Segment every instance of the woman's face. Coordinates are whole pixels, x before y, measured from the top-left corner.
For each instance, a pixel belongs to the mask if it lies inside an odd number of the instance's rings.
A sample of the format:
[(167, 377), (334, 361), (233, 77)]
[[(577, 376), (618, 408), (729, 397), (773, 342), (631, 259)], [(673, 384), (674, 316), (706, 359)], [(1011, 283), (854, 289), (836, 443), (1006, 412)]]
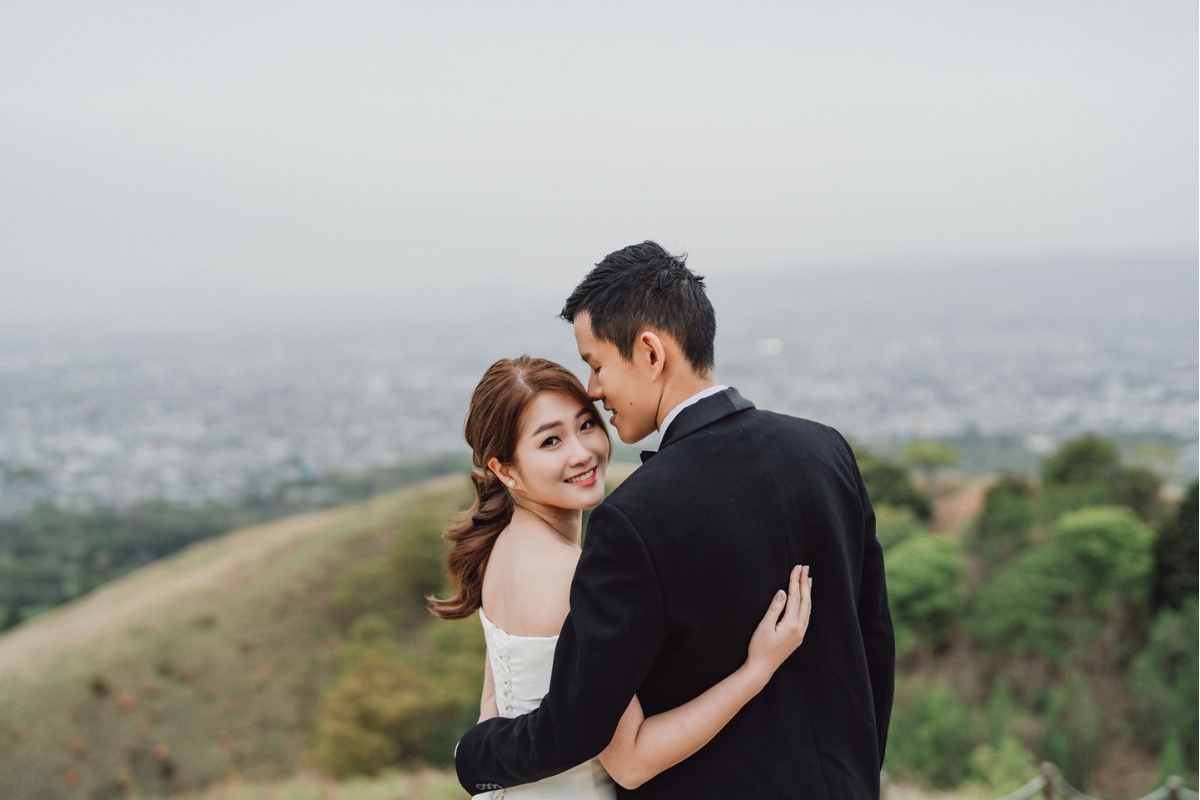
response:
[(517, 485), (512, 489), (518, 497), (537, 504), (555, 508), (581, 510), (594, 507), (604, 499), (604, 478), (610, 445), (592, 405), (583, 406), (567, 395), (549, 391), (538, 394), (526, 407), (522, 416), (514, 463), (506, 469)]

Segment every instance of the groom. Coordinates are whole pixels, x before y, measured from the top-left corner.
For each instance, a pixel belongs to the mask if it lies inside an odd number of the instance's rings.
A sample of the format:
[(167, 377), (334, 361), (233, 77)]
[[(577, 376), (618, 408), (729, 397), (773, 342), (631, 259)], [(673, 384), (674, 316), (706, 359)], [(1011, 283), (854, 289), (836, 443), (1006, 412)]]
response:
[(635, 692), (647, 717), (689, 701), (740, 667), (763, 609), (797, 563), (812, 565), (814, 602), (805, 642), (730, 723), (696, 754), (622, 796), (652, 798), (815, 798), (841, 800), (877, 798), (893, 693), (894, 643), (875, 519), (852, 452), (840, 433), (814, 422), (761, 410), (713, 377), (715, 317), (701, 278), (652, 241), (609, 254), (568, 297), (561, 316), (572, 323), (580, 354), (590, 367), (589, 394), (605, 406), (622, 441), (635, 442), (659, 429), (661, 449), (593, 511), (570, 594), (571, 609), (557, 643), (550, 689), (538, 710), (514, 719), (492, 718), (467, 731), (456, 750), (456, 766), (462, 786), (472, 793), (537, 781), (591, 759), (607, 745)]

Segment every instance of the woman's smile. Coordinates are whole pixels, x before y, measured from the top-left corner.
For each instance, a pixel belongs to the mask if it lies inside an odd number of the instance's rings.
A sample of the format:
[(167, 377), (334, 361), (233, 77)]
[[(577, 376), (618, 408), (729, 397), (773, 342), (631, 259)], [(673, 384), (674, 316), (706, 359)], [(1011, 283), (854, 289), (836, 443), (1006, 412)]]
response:
[(590, 486), (596, 482), (596, 468), (593, 467), (585, 472), (568, 479), (565, 482), (575, 485), (584, 486)]

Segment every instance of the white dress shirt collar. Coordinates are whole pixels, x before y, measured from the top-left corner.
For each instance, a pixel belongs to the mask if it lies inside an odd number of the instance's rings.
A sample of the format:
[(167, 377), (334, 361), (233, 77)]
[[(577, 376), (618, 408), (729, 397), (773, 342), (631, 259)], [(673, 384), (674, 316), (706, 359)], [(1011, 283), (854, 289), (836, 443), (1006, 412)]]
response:
[(716, 385), (702, 390), (691, 396), (680, 403), (673, 408), (664, 419), (659, 428), (660, 438), (661, 442), (669, 426), (682, 410), (698, 402), (703, 399), (726, 390), (728, 387), (725, 385)]

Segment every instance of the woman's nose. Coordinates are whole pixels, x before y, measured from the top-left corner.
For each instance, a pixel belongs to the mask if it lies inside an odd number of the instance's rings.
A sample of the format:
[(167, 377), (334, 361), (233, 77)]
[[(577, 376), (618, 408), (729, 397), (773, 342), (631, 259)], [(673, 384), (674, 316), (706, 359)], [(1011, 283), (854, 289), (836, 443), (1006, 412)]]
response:
[(582, 464), (587, 462), (591, 457), (591, 452), (579, 437), (571, 437), (571, 447), (569, 456), (571, 464)]

